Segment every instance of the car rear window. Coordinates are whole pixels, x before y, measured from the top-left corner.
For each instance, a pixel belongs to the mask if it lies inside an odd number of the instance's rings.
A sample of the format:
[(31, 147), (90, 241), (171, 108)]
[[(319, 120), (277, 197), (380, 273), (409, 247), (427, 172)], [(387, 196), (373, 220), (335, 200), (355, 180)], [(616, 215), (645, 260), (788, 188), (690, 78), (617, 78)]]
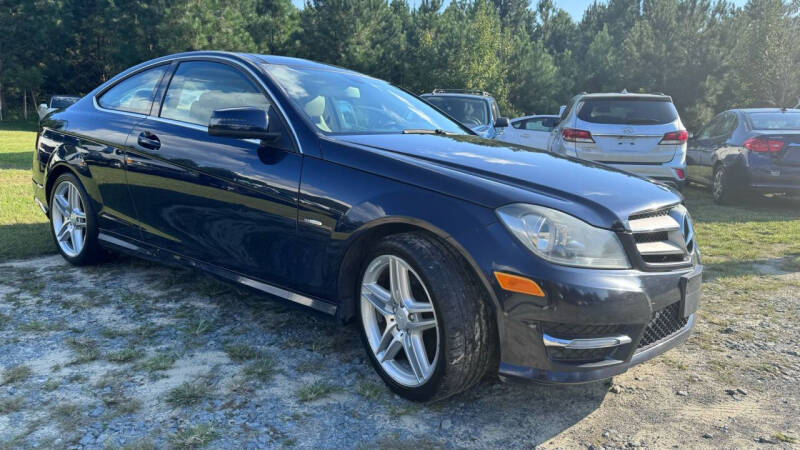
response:
[(753, 129), (762, 130), (775, 130), (800, 129), (800, 113), (750, 113), (748, 116), (753, 126)]
[(577, 117), (581, 120), (593, 123), (639, 125), (662, 124), (670, 123), (677, 119), (678, 114), (673, 104), (668, 100), (627, 98), (623, 99), (584, 99), (578, 107)]

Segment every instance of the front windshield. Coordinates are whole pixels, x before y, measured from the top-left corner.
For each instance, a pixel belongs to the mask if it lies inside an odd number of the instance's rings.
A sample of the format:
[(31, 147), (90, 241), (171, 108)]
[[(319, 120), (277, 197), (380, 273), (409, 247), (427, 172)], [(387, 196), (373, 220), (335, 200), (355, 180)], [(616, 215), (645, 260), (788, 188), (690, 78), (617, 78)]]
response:
[(428, 96), (424, 99), (456, 119), (463, 124), (469, 126), (477, 126), (489, 124), (489, 113), (486, 101), (479, 99), (455, 96)]
[(457, 124), (424, 102), (386, 82), (357, 74), (321, 69), (269, 64), (264, 64), (265, 69), (296, 106), (318, 130), (326, 134), (364, 134), (397, 133), (425, 130), (437, 130), (448, 133), (467, 134)]

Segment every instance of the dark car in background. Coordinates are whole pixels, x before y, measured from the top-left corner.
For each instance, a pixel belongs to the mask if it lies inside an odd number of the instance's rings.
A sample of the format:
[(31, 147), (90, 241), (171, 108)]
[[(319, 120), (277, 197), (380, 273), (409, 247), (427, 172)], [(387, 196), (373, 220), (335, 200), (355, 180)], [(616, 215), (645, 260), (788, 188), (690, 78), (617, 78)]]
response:
[(439, 109), (469, 128), (481, 137), (490, 138), (495, 138), (497, 134), (496, 128), (508, 127), (509, 123), (507, 118), (501, 116), (499, 107), (493, 96), (487, 92), (463, 89), (435, 89), (430, 93), (420, 94), (421, 98)]
[(54, 239), (64, 259), (76, 265), (98, 262), (103, 248), (203, 270), (225, 279), (332, 315), (341, 321), (357, 320), (368, 359), (390, 388), (404, 397), (422, 401), (448, 397), (472, 386), (488, 373), (498, 372), (552, 382), (582, 382), (610, 377), (675, 346), (689, 335), (699, 300), (702, 269), (689, 215), (674, 191), (619, 170), (479, 137), (420, 99), (385, 82), (344, 69), (287, 57), (194, 51), (150, 60), (115, 76), (69, 108), (52, 113), (40, 123), (32, 172), (35, 199), (50, 219)]
[(743, 195), (754, 193), (800, 193), (800, 109), (755, 108), (729, 110), (719, 114), (688, 140), (687, 165), (688, 179), (711, 187), (715, 201), (719, 203), (731, 203), (741, 199)]

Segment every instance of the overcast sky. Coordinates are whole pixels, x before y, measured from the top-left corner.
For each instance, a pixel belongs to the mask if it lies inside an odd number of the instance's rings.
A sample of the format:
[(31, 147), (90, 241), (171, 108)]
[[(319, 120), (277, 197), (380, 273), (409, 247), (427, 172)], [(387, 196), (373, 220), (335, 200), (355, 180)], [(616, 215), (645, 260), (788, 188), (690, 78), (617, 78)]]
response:
[[(582, 17), (583, 13), (588, 6), (592, 4), (594, 0), (554, 0), (554, 3), (559, 7), (571, 14), (574, 20), (579, 21)], [(729, 0), (736, 5), (741, 6), (745, 4), (747, 0)], [(302, 8), (304, 4), (304, 0), (292, 0), (296, 6)], [(413, 7), (419, 4), (421, 0), (407, 0)], [(532, 0), (531, 2), (534, 6), (538, 0)], [(449, 1), (445, 0), (445, 4)]]

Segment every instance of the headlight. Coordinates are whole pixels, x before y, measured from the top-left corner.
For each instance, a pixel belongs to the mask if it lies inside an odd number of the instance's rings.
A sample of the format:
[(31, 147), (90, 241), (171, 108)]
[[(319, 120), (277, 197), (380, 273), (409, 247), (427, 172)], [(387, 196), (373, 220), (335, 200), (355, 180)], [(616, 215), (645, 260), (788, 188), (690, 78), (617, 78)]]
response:
[(537, 255), (549, 261), (562, 265), (608, 269), (622, 269), (630, 267), (627, 257), (618, 238), (614, 232), (592, 226), (574, 217), (559, 211), (535, 205), (521, 204), (511, 204), (498, 209), (497, 214), (508, 229), (527, 247)]

